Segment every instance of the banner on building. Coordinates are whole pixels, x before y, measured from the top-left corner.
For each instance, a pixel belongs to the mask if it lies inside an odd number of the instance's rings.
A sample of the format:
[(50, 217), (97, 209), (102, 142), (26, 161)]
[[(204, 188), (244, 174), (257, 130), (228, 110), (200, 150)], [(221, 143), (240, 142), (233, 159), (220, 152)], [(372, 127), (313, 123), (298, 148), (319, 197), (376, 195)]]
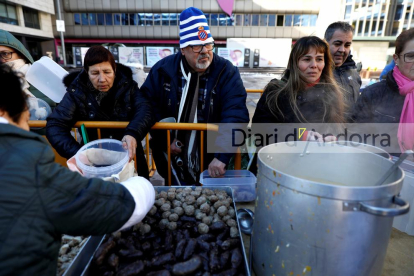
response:
[(244, 65), (244, 53), (245, 49), (243, 48), (217, 48), (217, 53), (219, 56), (224, 58), (228, 60), (235, 66), (239, 67), (243, 67)]
[(128, 64), (126, 63), (135, 64), (139, 64), (143, 66), (144, 64), (144, 48), (142, 47), (120, 47), (118, 48), (119, 54), (119, 62), (123, 64)]
[(170, 55), (174, 53), (174, 47), (146, 47), (146, 54), (147, 66), (148, 66), (152, 67), (154, 65), (160, 60), (165, 57)]

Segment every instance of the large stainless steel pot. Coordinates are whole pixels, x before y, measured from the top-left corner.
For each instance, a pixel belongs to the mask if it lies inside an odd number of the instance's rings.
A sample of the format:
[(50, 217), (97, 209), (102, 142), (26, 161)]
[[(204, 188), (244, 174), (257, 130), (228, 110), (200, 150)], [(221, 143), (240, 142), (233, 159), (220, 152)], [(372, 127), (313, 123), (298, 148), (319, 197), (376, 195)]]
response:
[(320, 276), (341, 275), (348, 276), (355, 275), (374, 276), (381, 274), (394, 216), (407, 213), (410, 206), (396, 196), (401, 189), (404, 173), (399, 167), (381, 186), (373, 186), (391, 166), (393, 162), (376, 154), (349, 147), (332, 144), (324, 147), (315, 142), (308, 144), (308, 154), (300, 154), (305, 147), (306, 142), (297, 142), (294, 148), (290, 142), (270, 145), (261, 149), (258, 154), (258, 161), (257, 195), (253, 233), (253, 267), (257, 275), (311, 275)]

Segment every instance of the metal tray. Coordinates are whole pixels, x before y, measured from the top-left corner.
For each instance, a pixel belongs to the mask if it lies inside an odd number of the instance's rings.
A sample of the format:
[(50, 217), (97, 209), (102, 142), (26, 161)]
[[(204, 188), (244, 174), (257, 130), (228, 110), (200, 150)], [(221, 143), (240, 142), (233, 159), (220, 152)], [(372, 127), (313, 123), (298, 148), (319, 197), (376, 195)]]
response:
[[(63, 275), (64, 276), (92, 276), (89, 269), (90, 268), (90, 264), (96, 251), (99, 247), (103, 241), (106, 235), (102, 236), (91, 236), (76, 256), (71, 264)], [(239, 233), (239, 237), (241, 241), (241, 244), (245, 270), (245, 275), (250, 276), (246, 255), (245, 249), (240, 229), (240, 225), (239, 221), (237, 217), (237, 211), (236, 206), (234, 200), (233, 201), (233, 207), (236, 213), (236, 218), (238, 226)], [(231, 187), (225, 186), (211, 186), (203, 185), (202, 188), (205, 188), (223, 190), (233, 199), (234, 198), (233, 191)], [(165, 191), (171, 188), (182, 188), (189, 187), (194, 189), (198, 186), (157, 186), (153, 188), (158, 192)]]

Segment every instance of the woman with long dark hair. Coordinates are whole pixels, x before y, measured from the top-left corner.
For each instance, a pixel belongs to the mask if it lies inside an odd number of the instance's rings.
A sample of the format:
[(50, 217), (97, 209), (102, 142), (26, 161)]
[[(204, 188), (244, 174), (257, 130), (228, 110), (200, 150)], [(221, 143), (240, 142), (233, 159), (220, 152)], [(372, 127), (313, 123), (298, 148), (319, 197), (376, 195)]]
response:
[(253, 119), (253, 123), (345, 123), (344, 113), (345, 107), (344, 97), (333, 76), (333, 63), (327, 43), (321, 39), (315, 36), (310, 36), (299, 39), (294, 45), (290, 54), (287, 68), (281, 80), (274, 79), (267, 85), (263, 94), (258, 103)]

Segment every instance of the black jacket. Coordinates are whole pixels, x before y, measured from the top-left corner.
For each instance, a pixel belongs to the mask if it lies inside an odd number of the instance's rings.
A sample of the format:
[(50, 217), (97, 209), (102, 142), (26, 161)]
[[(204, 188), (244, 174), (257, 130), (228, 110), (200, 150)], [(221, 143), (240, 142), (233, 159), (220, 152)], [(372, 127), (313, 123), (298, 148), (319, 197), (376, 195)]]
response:
[[(359, 98), (352, 112), (352, 118), (354, 123), (367, 123), (360, 126), (364, 128), (363, 132), (370, 134), (389, 134), (391, 138), (391, 146), (383, 148), (390, 153), (396, 155), (400, 155), (400, 150), (398, 144), (397, 133), (405, 97), (400, 95), (398, 86), (393, 76), (393, 70), (387, 74), (386, 79), (369, 86), (362, 90)], [(381, 126), (384, 122), (387, 125)], [(380, 146), (377, 143), (376, 146)]]
[[(206, 85), (205, 104), (203, 111), (203, 115), (206, 123), (237, 124), (245, 126), (249, 123), (249, 117), (246, 102), (247, 94), (240, 76), (238, 69), (228, 61), (214, 54), (212, 62), (209, 68), (210, 71)], [(181, 84), (181, 77), (179, 72), (182, 55), (179, 53), (167, 57), (158, 62), (152, 68), (141, 89), (144, 92), (148, 95), (154, 108), (155, 117), (157, 121), (169, 117), (177, 118), (179, 107), (178, 95)], [(225, 153), (231, 142), (231, 137), (228, 132), (219, 130), (218, 137), (209, 145), (213, 145), (218, 149), (213, 156), (227, 165), (233, 153)], [(166, 146), (165, 131), (152, 131), (152, 145), (156, 144), (156, 148), (152, 147), (153, 151), (166, 151)], [(166, 159), (161, 157), (158, 159)]]
[(359, 74), (356, 69), (356, 65), (353, 59), (352, 60), (352, 55), (349, 55), (345, 62), (339, 67), (336, 67), (334, 71), (334, 76), (339, 86), (344, 89), (345, 95), (346, 100), (351, 109), (353, 105), (357, 100), (360, 94), (360, 88), (362, 83), (361, 78)]
[(354, 108), (352, 117), (354, 122), (359, 123), (399, 123), (404, 103), (405, 97), (399, 94), (399, 88), (393, 76), (393, 70), (387, 74), (386, 79), (371, 85), (362, 90), (361, 95)]
[[(67, 87), (67, 92), (61, 102), (47, 119), (46, 135), (49, 141), (59, 154), (66, 158), (72, 157), (81, 147), (70, 134), (70, 130), (77, 121), (128, 121), (130, 122), (125, 130), (102, 130), (102, 137), (110, 137), (120, 140), (125, 135), (132, 135), (137, 141), (137, 161), (139, 170), (138, 174), (148, 178), (148, 173), (142, 174), (149, 170), (146, 165), (142, 147), (140, 143), (155, 122), (154, 119), (151, 106), (145, 94), (140, 91), (136, 83), (132, 78), (132, 71), (127, 67), (121, 64), (117, 64), (116, 77), (112, 88), (107, 92), (109, 93), (101, 102), (99, 106), (94, 94), (87, 85), (88, 79), (87, 71), (83, 70), (79, 73), (75, 71), (64, 78), (64, 83)], [(93, 130), (88, 132), (93, 141), (95, 131)], [(145, 166), (145, 168), (140, 172), (140, 167)]]
[(121, 228), (128, 220), (134, 211), (135, 203), (131, 195), (123, 185), (116, 184), (98, 179), (87, 179), (65, 168), (54, 162), (54, 154), (51, 148), (44, 138), (34, 133), (26, 131), (9, 124), (0, 124), (0, 211), (0, 275), (31, 275), (56, 276), (58, 252), (60, 247), (62, 234), (77, 235), (100, 235), (113, 232)]

